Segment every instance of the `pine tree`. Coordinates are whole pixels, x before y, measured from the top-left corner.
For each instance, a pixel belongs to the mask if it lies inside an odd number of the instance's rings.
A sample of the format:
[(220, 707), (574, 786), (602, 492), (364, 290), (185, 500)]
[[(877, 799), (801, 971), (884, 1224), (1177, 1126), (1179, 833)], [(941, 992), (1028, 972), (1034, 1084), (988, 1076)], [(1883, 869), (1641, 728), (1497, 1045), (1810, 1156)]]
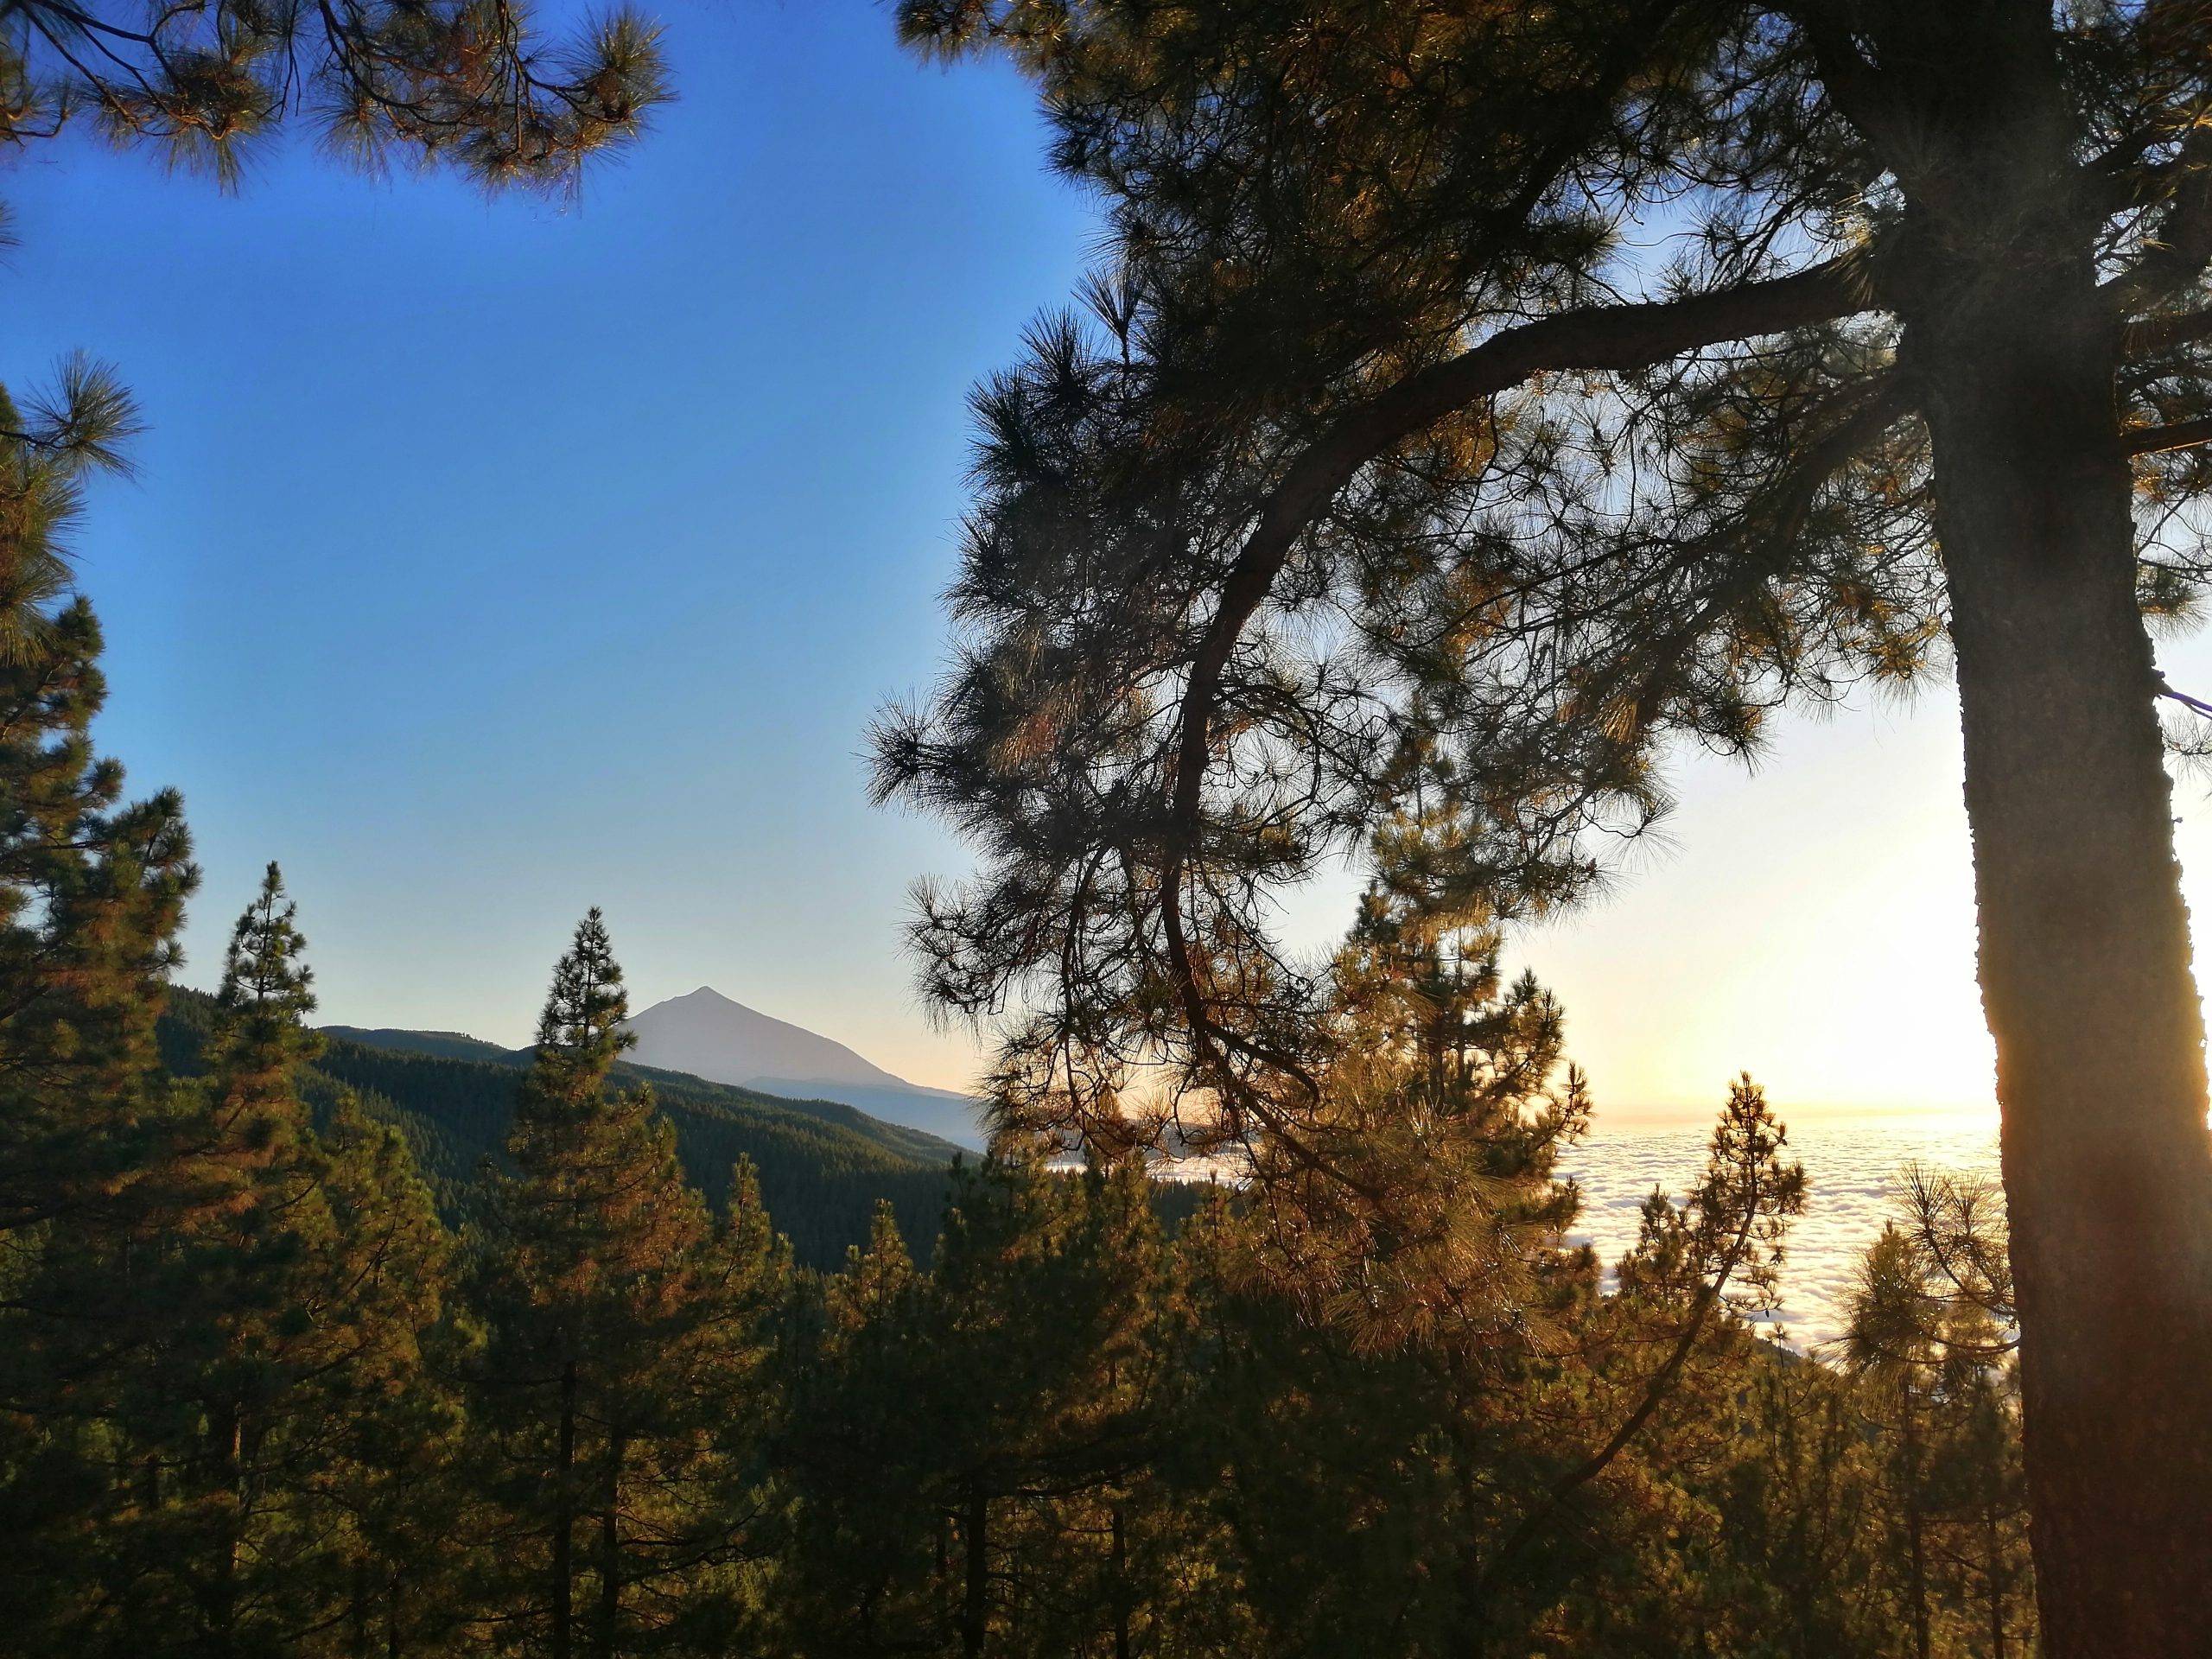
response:
[(341, 1096), (325, 1134), (313, 1128), (299, 1080), (322, 1043), (305, 1022), (315, 1006), (296, 913), (274, 863), (232, 936), (200, 1079), (177, 1085), (137, 1184), (158, 1194), (162, 1233), (81, 1261), (124, 1342), (106, 1386), (93, 1396), (113, 1441), (114, 1489), (85, 1529), (79, 1575), (97, 1584), (105, 1611), (86, 1634), (120, 1649), (150, 1625), (171, 1629), (191, 1651), (214, 1656), (343, 1650), (328, 1643), (373, 1574), (384, 1598), (385, 1652), (404, 1650), (410, 1618), (391, 1603), (420, 1567), (398, 1550), (426, 1548), (451, 1505), (445, 1471), (458, 1425), (450, 1393), (437, 1383), (426, 1352), (448, 1343), (442, 1300), (451, 1249), (398, 1135)]
[(126, 804), (120, 766), (95, 754), (89, 733), (105, 697), (99, 628), (87, 603), (69, 592), (68, 545), (91, 475), (122, 467), (119, 446), (137, 424), (129, 400), (108, 373), (79, 359), (66, 366), (56, 391), (19, 404), (0, 392), (0, 1530), (16, 1544), (0, 1554), (0, 1624), (27, 1643), (60, 1639), (97, 1611), (86, 1528), (111, 1494), (116, 1446), (102, 1407), (135, 1338), (124, 1268), (166, 1230), (160, 1194), (140, 1178), (163, 1141), (165, 1110), (154, 1038), (183, 904), (196, 880), (177, 797), (167, 792)]
[[(1722, 1650), (1776, 1650), (1800, 1659), (1827, 1654), (1891, 1652), (1904, 1627), (1875, 1590), (1883, 1577), (1879, 1539), (1885, 1516), (1877, 1448), (1870, 1440), (1857, 1390), (1827, 1366), (1794, 1359), (1755, 1344), (1741, 1347), (1732, 1375), (1724, 1370), (1707, 1393), (1726, 1433), (1707, 1451), (1712, 1519), (1709, 1538), (1685, 1528), (1713, 1562), (1701, 1575), (1687, 1574), (1656, 1587), (1663, 1593), (1687, 1581), (1700, 1591), (1694, 1604), (1669, 1610), (1674, 1618), (1698, 1618)], [(1686, 1457), (1672, 1466), (1684, 1471), (1700, 1465)]]
[(87, 603), (69, 593), (68, 547), (89, 475), (123, 468), (119, 447), (137, 424), (131, 404), (109, 372), (79, 359), (66, 365), (58, 389), (22, 408), (0, 392), (0, 982), (9, 992), (0, 1015), (0, 1233), (11, 1254), (29, 1247), (26, 1228), (118, 1198), (115, 1187), (138, 1150), (132, 1137), (152, 1098), (153, 1031), (183, 903), (195, 880), (177, 796), (167, 792), (124, 806), (121, 767), (94, 754), (89, 730), (105, 700), (100, 631)]
[(473, 1508), (463, 1477), (466, 1421), (457, 1383), (472, 1340), (453, 1298), (455, 1243), (440, 1222), (404, 1135), (349, 1095), (341, 1096), (320, 1135), (322, 1186), (334, 1228), (312, 1272), (326, 1322), (321, 1344), (333, 1360), (316, 1392), (324, 1428), (308, 1477), (320, 1576), (312, 1591), (322, 1631), (313, 1650), (352, 1659), (438, 1651), (464, 1623), (482, 1515)]
[(1996, 1051), (2021, 1323), (2028, 1464), (2049, 1640), (2066, 1657), (2183, 1648), (2212, 1613), (2194, 1541), (2212, 1528), (2212, 1185), (2202, 1011), (2191, 974), (2149, 621), (2185, 613), (2208, 576), (2198, 527), (2212, 424), (2212, 175), (2207, 10), (2172, 1), (1619, 0), (1166, 7), (1130, 0), (907, 0), (900, 27), (924, 53), (1005, 54), (1039, 85), (1058, 168), (1101, 193), (1112, 249), (1076, 313), (1035, 327), (1021, 359), (977, 391), (976, 500), (952, 604), (962, 645), (941, 694), (882, 733), (880, 789), (945, 814), (980, 849), (974, 884), (932, 890), (918, 930), (934, 995), (979, 1019), (1017, 1005), (1007, 1069), (1033, 1076), (1143, 1055), (1250, 1119), (1317, 1101), (1315, 984), (1278, 939), (1280, 896), (1420, 801), (1467, 813), (1433, 874), (1519, 916), (1585, 896), (1669, 804), (1664, 767), (1684, 747), (1755, 753), (1777, 708), (1956, 674), (1986, 1009)]
[(785, 1644), (797, 1651), (875, 1651), (925, 1646), (944, 1635), (943, 1609), (931, 1592), (949, 1570), (950, 1536), (932, 1503), (923, 1471), (935, 1425), (925, 1417), (919, 1385), (931, 1333), (923, 1283), (888, 1202), (877, 1205), (867, 1244), (849, 1247), (845, 1267), (802, 1306), (780, 1365), (786, 1405), (774, 1458), (796, 1497), (779, 1599)]
[[(1440, 826), (1405, 823), (1393, 848), (1392, 878), (1371, 889), (1330, 982), (1334, 997), (1313, 1051), (1317, 1100), (1285, 1134), (1259, 1136), (1248, 1209), (1196, 1232), (1185, 1246), (1213, 1349), (1198, 1416), (1220, 1427), (1202, 1452), (1178, 1452), (1185, 1486), (1234, 1491), (1220, 1542), (1271, 1649), (1465, 1653), (1594, 1621), (1664, 1630), (1670, 1541), (1695, 1529), (1700, 1505), (1667, 1471), (1715, 1455), (1687, 1426), (1710, 1418), (1745, 1344), (1734, 1310), (1770, 1302), (1787, 1224), (1802, 1203), (1804, 1172), (1782, 1161), (1784, 1137), (1756, 1085), (1739, 1081), (1716, 1126), (1704, 1179), (1681, 1205), (1655, 1194), (1639, 1247), (1619, 1268), (1620, 1294), (1599, 1298), (1591, 1254), (1566, 1243), (1580, 1197), (1555, 1166), (1592, 1109), (1581, 1077), (1564, 1060), (1562, 1012), (1531, 979), (1504, 982), (1496, 927), (1479, 902), (1440, 897), (1416, 879), (1423, 848)], [(1417, 1584), (1417, 1593), (1377, 1600), (1376, 1582)], [(1565, 1539), (1607, 1538), (1603, 1554)]]
[(2024, 1558), (2017, 1389), (2001, 1212), (1983, 1183), (1914, 1168), (1904, 1174), (1903, 1224), (1887, 1226), (1860, 1262), (1843, 1353), (1882, 1440), (1890, 1579), (1920, 1656), (1935, 1650), (1952, 1627), (1962, 1641), (1986, 1640), (1991, 1651), (2003, 1652), (2021, 1623), (2018, 1606), (2032, 1580)]
[(1933, 1370), (1936, 1336), (1928, 1325), (1925, 1290), (1910, 1240), (1891, 1227), (1870, 1248), (1861, 1267), (1848, 1340), (1852, 1361), (1880, 1400), (1890, 1445), (1888, 1496), (1902, 1522), (1896, 1573), (1916, 1659), (1929, 1659), (1932, 1641), (1926, 1490), (1930, 1427), (1928, 1394)]
[[(960, 1652), (1025, 1650), (1046, 1654), (1077, 1650), (1126, 1627), (1132, 1608), (1116, 1554), (1127, 1553), (1122, 1501), (1155, 1453), (1165, 1259), (1140, 1160), (1076, 1174), (1054, 1173), (1034, 1159), (998, 1156), (958, 1173), (927, 1286), (931, 1330), (923, 1393), (937, 1430), (925, 1481), (952, 1535), (952, 1572), (940, 1595), (956, 1607)], [(1054, 1604), (1064, 1595), (1077, 1602), (1071, 1621)]]
[[(1500, 971), (1501, 930), (1480, 904), (1441, 906), (1378, 881), (1363, 896), (1359, 917), (1335, 963), (1316, 1060), (1317, 1104), (1255, 1143), (1252, 1179), (1268, 1193), (1269, 1249), (1281, 1255), (1287, 1287), (1319, 1319), (1340, 1322), (1375, 1349), (1408, 1344), (1442, 1346), (1469, 1360), (1478, 1349), (1526, 1349), (1588, 1288), (1589, 1262), (1562, 1244), (1580, 1201), (1572, 1187), (1555, 1179), (1556, 1158), (1586, 1130), (1591, 1108), (1585, 1078), (1565, 1058), (1563, 1013), (1530, 975), (1508, 984)], [(1400, 825), (1395, 845), (1408, 857), (1431, 826)]]
[(502, 1543), (518, 1569), (509, 1605), (491, 1609), (492, 1626), (531, 1651), (607, 1659), (692, 1618), (701, 1576), (746, 1554), (729, 1465), (744, 1455), (741, 1401), (760, 1368), (755, 1331), (775, 1298), (779, 1261), (757, 1220), (757, 1195), (741, 1176), (736, 1225), (717, 1231), (699, 1194), (684, 1183), (671, 1130), (645, 1089), (610, 1088), (610, 1071), (629, 1038), (621, 972), (594, 909), (559, 963), (506, 1147), (515, 1172), (497, 1182), (478, 1301), (489, 1336), (477, 1383), (478, 1419), (489, 1433)]
[(230, 939), (201, 1079), (179, 1089), (158, 1155), (142, 1178), (162, 1192), (167, 1233), (128, 1265), (127, 1319), (138, 1329), (138, 1350), (121, 1376), (115, 1406), (140, 1489), (132, 1505), (107, 1524), (128, 1588), (114, 1593), (132, 1620), (159, 1620), (191, 1631), (196, 1650), (218, 1658), (286, 1650), (324, 1616), (329, 1536), (315, 1494), (344, 1421), (336, 1404), (374, 1321), (340, 1262), (350, 1249), (327, 1189), (325, 1158), (299, 1089), (299, 1070), (321, 1051), (321, 1039), (305, 1024), (315, 1004), (296, 913), (274, 862)]
[(267, 1603), (293, 1589), (294, 1550), (305, 1541), (289, 1507), (304, 1481), (296, 1415), (307, 1404), (300, 1384), (319, 1361), (310, 1258), (332, 1248), (335, 1230), (296, 1074), (322, 1046), (305, 1020), (315, 1006), (296, 912), (272, 861), (254, 901), (238, 918), (227, 949), (204, 1083), (167, 1175), (178, 1186), (176, 1246), (153, 1281), (153, 1312), (163, 1329), (145, 1385), (162, 1405), (189, 1408), (188, 1440), (148, 1449), (173, 1468), (176, 1509), (167, 1541), (211, 1656), (276, 1647), (289, 1621)]
[(1056, 1173), (1033, 1158), (995, 1157), (958, 1173), (930, 1273), (917, 1275), (887, 1211), (870, 1243), (829, 1287), (821, 1334), (798, 1367), (786, 1447), (799, 1507), (793, 1576), (794, 1644), (807, 1651), (938, 1647), (970, 1656), (1128, 1650), (1132, 1630), (1157, 1598), (1147, 1578), (1148, 1472), (1167, 1416), (1168, 1338), (1175, 1321), (1164, 1248), (1141, 1166)]

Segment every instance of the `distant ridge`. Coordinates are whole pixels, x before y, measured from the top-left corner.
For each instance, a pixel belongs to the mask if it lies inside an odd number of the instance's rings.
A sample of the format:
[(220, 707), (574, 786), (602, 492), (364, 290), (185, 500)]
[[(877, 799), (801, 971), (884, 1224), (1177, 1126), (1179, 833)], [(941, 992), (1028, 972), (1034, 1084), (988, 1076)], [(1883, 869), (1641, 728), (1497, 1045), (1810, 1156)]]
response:
[[(751, 1160), (773, 1226), (790, 1238), (801, 1264), (826, 1270), (841, 1265), (849, 1247), (866, 1244), (879, 1203), (890, 1202), (911, 1250), (924, 1260), (941, 1224), (954, 1146), (904, 1126), (884, 1122), (842, 1103), (791, 1100), (625, 1063), (614, 1069), (618, 1087), (649, 1083), (671, 1128), (687, 1177), (715, 1206), (725, 1203), (735, 1161)], [(322, 1122), (342, 1091), (351, 1090), (372, 1113), (399, 1127), (447, 1223), (460, 1226), (481, 1218), (486, 1165), (499, 1166), (531, 1051), (510, 1050), (455, 1033), (325, 1027), (325, 1053), (297, 1073), (302, 1096)], [(206, 994), (175, 986), (158, 1031), (163, 1062), (179, 1077), (200, 1074), (215, 1005)]]
[(640, 1012), (627, 1023), (639, 1039), (630, 1056), (636, 1063), (795, 1099), (837, 1102), (972, 1149), (983, 1142), (973, 1103), (958, 1093), (915, 1085), (877, 1066), (846, 1046), (789, 1022), (764, 1014), (703, 985), (690, 994), (664, 1001)]
[[(975, 1102), (959, 1093), (913, 1084), (874, 1065), (849, 1047), (796, 1025), (757, 1012), (705, 986), (691, 993), (653, 1005), (627, 1022), (639, 1041), (626, 1058), (634, 1067), (673, 1073), (791, 1101), (841, 1107), (970, 1151), (980, 1151), (984, 1141)], [(528, 1059), (530, 1049), (510, 1050), (462, 1033), (331, 1025), (321, 1028), (327, 1036), (365, 1047), (439, 1058), (512, 1065)]]
[(513, 1052), (462, 1033), (392, 1028), (365, 1028), (331, 1024), (319, 1028), (326, 1036), (372, 1047), (442, 1058), (486, 1061), (502, 1061), (511, 1058)]

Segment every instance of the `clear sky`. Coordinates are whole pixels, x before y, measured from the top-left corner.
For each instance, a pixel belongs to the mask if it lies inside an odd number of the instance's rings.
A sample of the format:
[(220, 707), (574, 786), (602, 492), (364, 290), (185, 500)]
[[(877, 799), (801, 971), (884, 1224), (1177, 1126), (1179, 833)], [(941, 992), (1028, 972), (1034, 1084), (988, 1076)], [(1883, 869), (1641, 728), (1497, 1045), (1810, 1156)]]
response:
[[(293, 149), (268, 155), (237, 198), (86, 143), (51, 146), (0, 178), (22, 243), (5, 269), (13, 383), (80, 346), (118, 365), (149, 416), (137, 482), (98, 489), (81, 571), (108, 626), (112, 699), (99, 734), (139, 785), (185, 790), (207, 878), (188, 938), (188, 982), (213, 981), (225, 931), (268, 857), (280, 857), (303, 911), (327, 1020), (525, 1038), (566, 931), (586, 905), (604, 906), (639, 1005), (703, 984), (838, 1039), (916, 1082), (957, 1087), (976, 1063), (969, 1040), (929, 1028), (898, 941), (911, 880), (963, 865), (937, 826), (866, 806), (863, 728), (876, 706), (931, 679), (944, 634), (934, 598), (952, 572), (970, 383), (1012, 355), (1022, 324), (1068, 294), (1096, 240), (1089, 203), (1045, 173), (1028, 92), (1002, 70), (925, 68), (897, 52), (887, 11), (869, 0), (741, 1), (673, 13), (669, 43), (681, 97), (630, 158), (594, 173), (576, 207), (484, 199), (446, 179), (361, 181)], [(1716, 1105), (1733, 1070), (1750, 1066), (1783, 1106), (1976, 1106), (1989, 1099), (1989, 1054), (1972, 977), (1973, 927), (1954, 706), (1944, 695), (1789, 725), (1758, 772), (1704, 760), (1681, 770), (1682, 808), (1606, 901), (1516, 947), (1567, 1001), (1574, 1048), (1615, 1110)], [(2212, 897), (2212, 807), (2199, 783), (2177, 798), (2200, 910)], [(1342, 924), (1343, 882), (1295, 906), (1297, 925), (1317, 939)], [(2212, 687), (2212, 650), (2196, 641), (2161, 652), (2177, 683)]]

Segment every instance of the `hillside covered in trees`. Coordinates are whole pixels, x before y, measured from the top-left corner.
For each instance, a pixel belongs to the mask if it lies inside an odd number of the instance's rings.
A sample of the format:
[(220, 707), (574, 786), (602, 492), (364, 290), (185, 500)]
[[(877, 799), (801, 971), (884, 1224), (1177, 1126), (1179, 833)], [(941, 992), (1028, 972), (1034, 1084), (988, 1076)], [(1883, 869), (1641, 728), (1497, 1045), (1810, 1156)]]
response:
[[(1427, 1125), (1414, 1142), (1354, 1116), (1338, 1157), (1390, 1199), (1385, 1219), (1300, 1163), (1262, 1161), (1244, 1186), (1211, 1189), (1172, 1234), (1139, 1157), (1062, 1170), (1013, 1140), (978, 1167), (925, 1168), (939, 1206), (922, 1265), (889, 1198), (830, 1271), (796, 1260), (750, 1157), (738, 1151), (711, 1203), (689, 1170), (733, 1147), (769, 1147), (792, 1192), (883, 1177), (824, 1157), (819, 1117), (691, 1090), (674, 1109), (626, 1067), (622, 976), (596, 912), (557, 966), (537, 1040), (524, 1065), (332, 1044), (315, 1031), (304, 941), (275, 867), (238, 925), (218, 996), (171, 994), (142, 1109), (103, 1122), (64, 1114), (12, 1147), (9, 1168), (45, 1172), (7, 1233), (0, 1453), (0, 1606), (30, 1652), (219, 1654), (1154, 1654), (1666, 1650), (1690, 1617), (1706, 1653), (1970, 1654), (2032, 1640), (2002, 1237), (1981, 1191), (1923, 1179), (1864, 1265), (1847, 1351), (1831, 1367), (1770, 1346), (1742, 1321), (1770, 1295), (1807, 1179), (1755, 1085), (1733, 1090), (1694, 1192), (1654, 1198), (1609, 1289), (1588, 1249), (1567, 1243), (1578, 1196), (1552, 1172), (1591, 1109), (1547, 995), (1497, 973), (1494, 936), (1409, 928), (1376, 899), (1344, 954), (1348, 1092)], [(448, 1160), (493, 1141), (441, 1216), (413, 1147)]]
[[(716, 1206), (726, 1203), (731, 1169), (741, 1158), (752, 1163), (770, 1217), (804, 1265), (827, 1268), (840, 1262), (848, 1247), (865, 1241), (878, 1204), (888, 1204), (912, 1247), (925, 1255), (941, 1213), (949, 1166), (960, 1149), (832, 1102), (795, 1102), (675, 1073), (623, 1064), (615, 1074), (628, 1084), (650, 1086), (676, 1131), (678, 1154), (690, 1179)], [(323, 1116), (344, 1091), (400, 1127), (447, 1223), (456, 1225), (474, 1214), (483, 1166), (499, 1161), (531, 1055), (448, 1033), (373, 1032), (359, 1040), (327, 1034), (319, 1059), (301, 1072), (302, 1095)], [(200, 1071), (215, 1006), (202, 994), (175, 991), (159, 1028), (164, 1061), (180, 1076)]]

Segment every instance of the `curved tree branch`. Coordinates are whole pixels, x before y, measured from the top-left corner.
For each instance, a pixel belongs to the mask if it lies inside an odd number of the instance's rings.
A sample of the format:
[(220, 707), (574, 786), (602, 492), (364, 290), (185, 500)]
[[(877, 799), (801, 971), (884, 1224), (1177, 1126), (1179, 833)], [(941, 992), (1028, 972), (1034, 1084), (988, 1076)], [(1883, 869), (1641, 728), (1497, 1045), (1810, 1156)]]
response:
[(1295, 459), (1271, 494), (1223, 585), (1220, 601), (1195, 653), (1182, 699), (1173, 817), (1178, 830), (1171, 875), (1187, 855), (1195, 831), (1208, 755), (1211, 720), (1224, 671), (1242, 632), (1262, 604), (1300, 537), (1361, 467), (1396, 444), (1447, 416), (1548, 372), (1631, 372), (1707, 345), (1777, 333), (1854, 315), (1872, 306), (1863, 259), (1844, 257), (1792, 276), (1677, 299), (1562, 312), (1503, 331), (1458, 356), (1416, 372), (1347, 416)]

